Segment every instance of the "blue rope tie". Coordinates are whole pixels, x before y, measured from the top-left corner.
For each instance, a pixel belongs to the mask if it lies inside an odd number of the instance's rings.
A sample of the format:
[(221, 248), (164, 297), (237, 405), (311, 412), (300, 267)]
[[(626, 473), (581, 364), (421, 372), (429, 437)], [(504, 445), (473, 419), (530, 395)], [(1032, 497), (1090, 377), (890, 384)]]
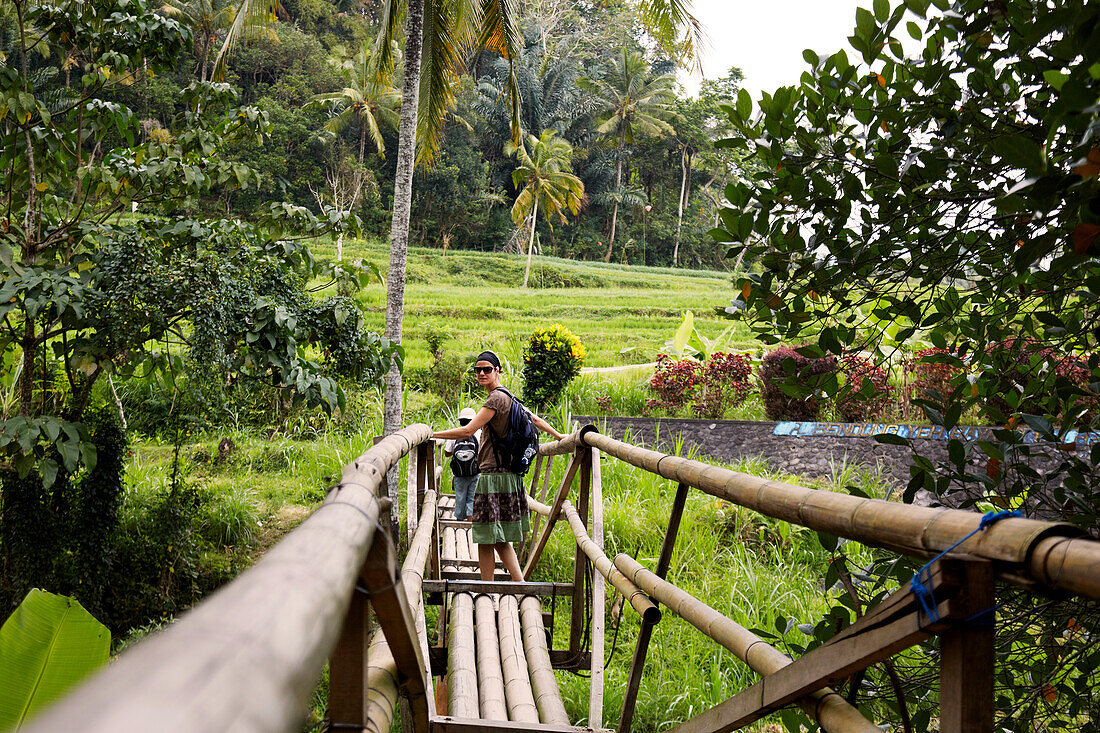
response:
[(931, 580), (930, 566), (976, 534), (997, 522), (1005, 518), (1022, 516), (1019, 511), (1011, 510), (1005, 510), (985, 513), (977, 528), (963, 537), (934, 557), (919, 569), (910, 582), (911, 589), (924, 613), (933, 624), (941, 619), (937, 610), (938, 605), (930, 586)]

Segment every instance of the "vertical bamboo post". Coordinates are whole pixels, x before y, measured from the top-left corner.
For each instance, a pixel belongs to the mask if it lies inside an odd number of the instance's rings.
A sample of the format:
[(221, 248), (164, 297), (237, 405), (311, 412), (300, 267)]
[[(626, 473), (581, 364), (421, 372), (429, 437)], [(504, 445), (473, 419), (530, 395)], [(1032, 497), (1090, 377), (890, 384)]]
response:
[[(601, 574), (594, 572), (592, 590), (591, 658), (590, 674), (589, 727), (600, 730), (603, 726), (604, 672), (605, 581)], [(603, 508), (600, 453), (598, 448), (590, 448), (591, 482), (592, 532), (591, 537), (598, 547), (603, 551)]]
[(963, 612), (972, 622), (952, 627), (941, 634), (940, 688), (940, 730), (952, 733), (992, 733), (994, 712), (994, 610), (995, 599), (992, 564), (987, 561), (964, 562), (965, 577), (960, 602), (965, 605)]
[[(569, 647), (570, 652), (576, 654), (581, 651), (582, 637), (584, 633), (584, 607), (586, 598), (584, 583), (588, 558), (578, 544), (575, 549)], [(578, 494), (576, 508), (582, 525), (587, 526), (591, 485), (591, 453), (586, 447), (577, 451), (576, 457), (580, 464)]]
[(368, 692), (367, 681), (364, 674), (367, 664), (370, 639), (369, 626), (369, 600), (367, 595), (354, 591), (337, 645), (330, 658), (330, 677), (328, 703), (329, 718), (334, 725), (364, 727), (367, 722)]
[(419, 449), (408, 452), (408, 462), (406, 476), (406, 489), (405, 493), (406, 503), (407, 539), (410, 544), (417, 528), (418, 522), (418, 513), (416, 497), (418, 492), (419, 470), (421, 455)]
[[(656, 621), (649, 621), (643, 616), (635, 651), (632, 661), (618, 729), (620, 733), (629, 733), (634, 714), (635, 706), (653, 629)], [(655, 573), (659, 577), (663, 579), (667, 574), (686, 502), (689, 486), (684, 483), (679, 483), (677, 489), (670, 515), (669, 521)]]
[(422, 505), (424, 496), (427, 491), (434, 482), (434, 453), (432, 442), (429, 441), (416, 446), (417, 464), (417, 477), (415, 501), (416, 508), (418, 514)]
[[(399, 500), (398, 489), (396, 485), (391, 487), (384, 475), (378, 489), (378, 496), (389, 498), (390, 502), (389, 511), (379, 517), (379, 521), (393, 542), (397, 545), (399, 541)], [(386, 436), (375, 436), (372, 440), (373, 445), (379, 444)]]
[[(539, 476), (538, 472), (542, 466), (543, 454), (538, 454), (535, 475), (532, 481), (530, 495), (540, 502), (545, 503), (548, 491), (554, 459), (553, 454), (546, 457), (541, 496), (536, 490), (538, 483)], [(523, 555), (524, 562), (530, 556), (533, 551), (539, 535), (539, 528), (542, 517), (536, 512), (533, 524), (531, 534)]]

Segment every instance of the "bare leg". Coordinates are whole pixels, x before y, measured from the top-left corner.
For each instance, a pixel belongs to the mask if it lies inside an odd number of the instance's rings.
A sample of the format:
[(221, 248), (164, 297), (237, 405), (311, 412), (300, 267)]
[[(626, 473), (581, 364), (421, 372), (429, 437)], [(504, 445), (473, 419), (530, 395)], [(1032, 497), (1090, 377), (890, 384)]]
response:
[(502, 543), (497, 543), (492, 546), (500, 557), (505, 567), (515, 582), (523, 582), (524, 578), (518, 562), (518, 558), (511, 543), (504, 542)]
[(495, 560), (494, 545), (490, 544), (478, 544), (478, 557), (480, 576), (482, 581), (490, 581), (494, 579)]

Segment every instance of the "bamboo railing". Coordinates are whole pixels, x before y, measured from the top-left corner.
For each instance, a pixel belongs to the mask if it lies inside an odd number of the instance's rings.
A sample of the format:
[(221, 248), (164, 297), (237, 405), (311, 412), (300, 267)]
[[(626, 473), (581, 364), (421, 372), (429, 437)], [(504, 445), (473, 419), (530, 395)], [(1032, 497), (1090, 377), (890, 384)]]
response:
[[(331, 490), (319, 509), (241, 575), (181, 617), (177, 622), (122, 654), (120, 658), (34, 720), (23, 730), (42, 733), (66, 730), (109, 733), (140, 730), (175, 731), (294, 731), (300, 726), (323, 665), (335, 648), (370, 550), (384, 539), (378, 528), (381, 489), (386, 471), (413, 447), (430, 440), (431, 430), (425, 425), (412, 425), (383, 439), (344, 469), (340, 483)], [(387, 594), (399, 605), (406, 601), (396, 580)], [(366, 651), (364, 625), (362, 651)]]
[[(329, 717), (333, 728), (389, 732), (400, 695), (409, 704), (403, 721), (418, 733), (533, 730), (573, 733), (554, 676), (554, 667), (591, 670), (589, 722), (602, 727), (604, 580), (627, 599), (641, 623), (618, 727), (629, 732), (650, 639), (664, 605), (762, 674), (763, 680), (676, 728), (684, 733), (733, 730), (786, 705), (799, 704), (830, 733), (878, 730), (828, 686), (923, 639), (939, 634), (941, 663), (940, 730), (992, 731), (993, 630), (964, 623), (994, 606), (994, 576), (1028, 587), (1100, 599), (1100, 544), (1070, 525), (1008, 517), (977, 532), (982, 517), (974, 512), (918, 507), (821, 491), (766, 480), (616, 441), (588, 426), (559, 441), (542, 445), (529, 488), (536, 529), (526, 550), (525, 577), (530, 576), (561, 517), (576, 541), (572, 584), (449, 580), (447, 575), (477, 564), (468, 528), (438, 519), (439, 473), (429, 427), (416, 424), (380, 440), (346, 468), (318, 510), (245, 572), (166, 629), (137, 646), (25, 727), (29, 731), (290, 731), (298, 728), (326, 658), (330, 665)], [(932, 564), (927, 581), (934, 589), (938, 619), (930, 622), (904, 587), (847, 629), (795, 661), (665, 579), (690, 488), (782, 520), (922, 559), (959, 545)], [(603, 453), (678, 483), (660, 556), (652, 572), (623, 554), (609, 560), (603, 549), (601, 460)], [(394, 553), (395, 527), (382, 528), (397, 509), (384, 503), (386, 473), (408, 454), (408, 549), (399, 573)], [(568, 650), (549, 649), (538, 594), (555, 596), (572, 593)], [(440, 616), (446, 649), (428, 649), (424, 591), (450, 597), (449, 614)], [(446, 665), (453, 709), (438, 716), (433, 702), (432, 653)], [(551, 492), (553, 458), (569, 456), (560, 485)], [(371, 635), (371, 612), (379, 625)]]
[[(769, 516), (823, 532), (919, 558), (927, 558), (945, 550), (979, 527), (983, 515), (970, 511), (915, 506), (790, 485), (623, 443), (592, 430), (575, 433), (576, 438), (614, 457), (668, 479), (691, 486), (716, 497)], [(1082, 531), (1072, 525), (1021, 518), (1005, 518), (962, 543), (955, 552), (993, 561), (1003, 579), (1023, 585), (1036, 584), (1047, 589), (1066, 591), (1094, 599), (1100, 598), (1100, 542), (1084, 537)]]
[[(652, 629), (660, 618), (657, 601), (730, 651), (764, 677), (760, 683), (675, 728), (686, 733), (735, 730), (782, 706), (797, 703), (829, 732), (871, 733), (880, 729), (827, 686), (832, 680), (840, 680), (934, 634), (941, 636), (941, 730), (992, 731), (993, 628), (966, 623), (994, 606), (993, 576), (1030, 588), (1100, 598), (1100, 544), (1072, 525), (1009, 517), (979, 529), (983, 515), (968, 511), (913, 506), (790, 485), (623, 443), (586, 426), (562, 440), (541, 445), (528, 503), (545, 526), (530, 539), (524, 575), (529, 578), (559, 518), (565, 517), (577, 546), (577, 569), (584, 560), (628, 599), (643, 621), (618, 724), (622, 733), (629, 731)], [(794, 661), (720, 613), (665, 580), (687, 495), (691, 488), (777, 519), (917, 558), (930, 558), (950, 549), (951, 554), (933, 564), (929, 581), (936, 590), (938, 619), (930, 622), (908, 587), (904, 587), (835, 639)], [(610, 561), (587, 531), (589, 492), (598, 493), (600, 452), (678, 483), (678, 487), (656, 572), (651, 572), (623, 554)], [(573, 454), (560, 486), (550, 505), (548, 464), (540, 497), (534, 497), (543, 457)], [(578, 572), (574, 573), (573, 610), (584, 605)], [(602, 690), (597, 691), (594, 672), (589, 715), (602, 704)], [(580, 476), (576, 507), (568, 499), (573, 481)], [(602, 595), (593, 593), (594, 615), (602, 616)], [(573, 615), (570, 651), (579, 651), (573, 637), (580, 625)], [(591, 645), (602, 650), (602, 637)]]

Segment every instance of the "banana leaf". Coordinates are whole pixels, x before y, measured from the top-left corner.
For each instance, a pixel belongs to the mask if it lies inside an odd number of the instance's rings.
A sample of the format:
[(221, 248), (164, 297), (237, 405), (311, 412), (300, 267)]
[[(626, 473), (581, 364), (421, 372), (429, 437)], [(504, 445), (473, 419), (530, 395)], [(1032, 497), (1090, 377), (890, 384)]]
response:
[(78, 682), (105, 663), (109, 655), (110, 632), (74, 599), (33, 588), (0, 629), (0, 730), (16, 730), (34, 714), (62, 696)]

